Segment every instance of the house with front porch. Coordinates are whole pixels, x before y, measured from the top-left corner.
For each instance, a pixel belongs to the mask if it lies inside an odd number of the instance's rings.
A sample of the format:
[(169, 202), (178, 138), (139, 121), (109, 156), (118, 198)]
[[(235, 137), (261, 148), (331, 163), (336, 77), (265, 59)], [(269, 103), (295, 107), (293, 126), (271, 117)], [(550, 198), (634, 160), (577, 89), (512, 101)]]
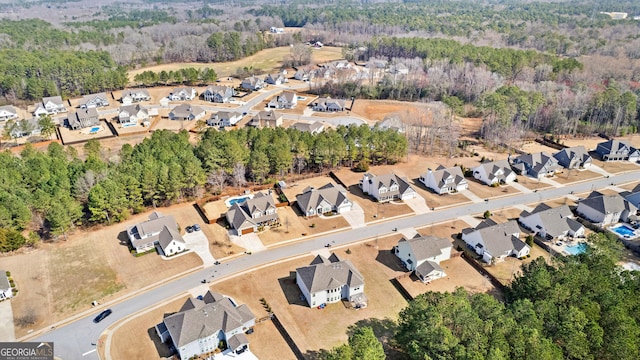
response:
[(553, 208), (544, 203), (540, 203), (533, 211), (529, 212), (525, 210), (520, 214), (518, 221), (523, 227), (533, 232), (537, 235), (547, 240), (561, 240), (570, 237), (584, 237), (585, 233), (585, 228), (580, 222), (576, 221), (568, 205), (564, 205)]
[(638, 162), (640, 159), (640, 151), (626, 142), (622, 140), (613, 139), (598, 144), (596, 149), (596, 153), (601, 157), (602, 161), (622, 161), (627, 160), (633, 162)]
[(281, 109), (290, 109), (294, 108), (297, 104), (297, 96), (295, 92), (285, 91), (273, 98), (271, 100), (266, 106), (270, 108)]
[(271, 85), (279, 85), (283, 83), (288, 82), (288, 79), (282, 73), (279, 73), (275, 74), (269, 74), (265, 77), (264, 82)]
[(244, 333), (255, 326), (255, 316), (246, 304), (238, 305), (230, 298), (209, 290), (202, 296), (197, 298), (189, 297), (179, 311), (166, 316), (163, 321), (155, 326), (155, 330), (162, 343), (173, 345), (181, 360), (193, 359), (205, 354), (213, 353), (223, 341), (234, 355), (239, 355), (248, 349), (249, 342)]
[(105, 107), (109, 106), (109, 102), (107, 96), (105, 92), (101, 93), (85, 95), (80, 103), (79, 107), (82, 109)]
[(197, 95), (195, 88), (189, 87), (177, 87), (179, 88), (174, 88), (168, 96), (168, 99), (172, 101), (189, 101), (195, 99)]
[(345, 99), (334, 99), (327, 97), (320, 97), (313, 102), (312, 107), (314, 111), (325, 112), (335, 112), (344, 111), (345, 107)]
[(302, 194), (296, 195), (297, 205), (305, 216), (309, 217), (316, 216), (328, 213), (334, 213), (341, 214), (352, 210), (353, 202), (348, 199), (346, 190), (341, 186), (329, 183), (317, 189), (310, 187), (303, 190)]
[(409, 271), (413, 271), (422, 282), (427, 283), (446, 276), (445, 272), (440, 265), (442, 261), (450, 259), (452, 250), (452, 243), (448, 239), (432, 236), (418, 236), (408, 240), (403, 237), (392, 250), (395, 255), (401, 260), (404, 267)]
[(67, 109), (63, 102), (61, 96), (53, 96), (51, 97), (44, 97), (41, 103), (37, 103), (35, 107), (34, 113), (33, 113), (35, 117), (46, 115), (52, 115), (64, 112), (67, 112)]
[(171, 256), (177, 254), (186, 250), (186, 244), (178, 230), (178, 224), (173, 216), (165, 216), (161, 213), (156, 211), (152, 213), (147, 221), (129, 227), (126, 231), (132, 248), (137, 253), (142, 253), (151, 250), (155, 247), (159, 250), (159, 253), (167, 256)]
[(14, 106), (10, 105), (6, 105), (4, 106), (0, 106), (0, 122), (2, 122), (10, 120), (14, 120), (18, 118), (18, 112), (16, 108)]
[(200, 120), (205, 116), (206, 112), (202, 107), (189, 104), (181, 104), (173, 108), (171, 112), (169, 113), (169, 117), (171, 120), (186, 121)]
[(224, 86), (212, 85), (213, 86), (208, 86), (202, 94), (203, 100), (218, 103), (226, 103), (230, 101), (235, 94), (234, 88), (228, 86)]
[(365, 173), (359, 184), (362, 191), (366, 194), (372, 197), (379, 202), (384, 202), (394, 200), (405, 200), (412, 199), (417, 197), (417, 193), (409, 183), (407, 179), (399, 176), (393, 173), (377, 176), (371, 173)]
[(123, 106), (119, 109), (118, 116), (118, 122), (121, 124), (141, 124), (149, 120), (149, 114), (147, 109), (138, 104), (133, 105), (127, 105)]
[(262, 89), (265, 86), (264, 81), (256, 76), (253, 76), (246, 78), (242, 81), (241, 86), (242, 89), (254, 91)]
[(84, 109), (80, 109), (75, 112), (70, 114), (68, 118), (68, 123), (69, 127), (73, 130), (77, 130), (89, 127), (92, 127), (100, 125), (99, 119), (99, 115), (96, 108), (86, 108)]
[[(37, 118), (31, 118), (29, 119), (23, 119), (16, 122), (14, 126), (11, 127), (10, 134), (13, 139), (25, 137), (36, 136), (41, 134), (41, 127)], [(9, 124), (5, 125), (9, 127)]]
[(512, 168), (521, 174), (530, 176), (538, 179), (544, 176), (552, 176), (557, 172), (561, 171), (562, 167), (554, 157), (545, 152), (539, 152), (535, 153), (521, 155), (511, 159), (512, 161)]
[(235, 126), (243, 117), (243, 115), (237, 112), (224, 111), (220, 111), (212, 115), (207, 121), (208, 126), (220, 127), (224, 127)]
[(581, 217), (599, 226), (603, 227), (615, 224), (621, 221), (628, 222), (630, 215), (637, 215), (639, 209), (619, 194), (607, 195), (594, 191), (586, 198), (577, 202), (576, 213)]
[(270, 192), (266, 193), (258, 192), (253, 198), (249, 198), (239, 203), (235, 203), (230, 207), (225, 216), (228, 224), (235, 230), (238, 236), (258, 231), (263, 227), (279, 224), (279, 218), (277, 213), (275, 200)]
[(315, 121), (310, 123), (304, 122), (297, 122), (291, 125), (291, 128), (293, 128), (303, 132), (307, 132), (311, 134), (311, 135), (315, 135), (323, 131), (324, 130), (324, 126), (321, 122), (317, 121)]
[(472, 169), (472, 171), (474, 178), (490, 186), (502, 184), (507, 184), (514, 181), (516, 178), (516, 173), (511, 168), (507, 160), (496, 161), (483, 163)]
[(592, 163), (592, 158), (584, 146), (580, 145), (573, 147), (565, 148), (553, 154), (553, 157), (557, 160), (558, 164), (562, 166), (567, 169), (585, 169), (589, 167)]
[(462, 230), (462, 240), (479, 255), (482, 256), (483, 261), (489, 264), (502, 261), (509, 256), (514, 256), (518, 258), (524, 257), (530, 253), (530, 247), (525, 243), (519, 239), (520, 233), (520, 229), (516, 221), (512, 220), (499, 224), (490, 219), (486, 219), (474, 228), (467, 228)]
[(301, 267), (296, 269), (296, 283), (300, 289), (305, 300), (310, 307), (315, 307), (338, 302), (345, 299), (353, 303), (362, 303), (366, 301), (364, 295), (364, 278), (349, 260), (342, 260), (337, 254), (333, 253), (327, 259), (321, 255), (317, 255), (309, 266)]
[(147, 101), (151, 100), (149, 92), (145, 89), (126, 89), (122, 91), (121, 97), (121, 101), (123, 105), (131, 105), (131, 104), (143, 101)]
[(273, 110), (269, 110), (267, 111), (260, 111), (251, 119), (247, 125), (258, 128), (263, 128), (267, 127), (274, 128), (282, 126), (283, 122), (283, 118), (281, 114)]
[(468, 189), (468, 184), (464, 176), (460, 167), (456, 166), (450, 168), (446, 168), (441, 165), (434, 171), (427, 168), (427, 172), (422, 174), (419, 179), (425, 186), (439, 195), (462, 191)]

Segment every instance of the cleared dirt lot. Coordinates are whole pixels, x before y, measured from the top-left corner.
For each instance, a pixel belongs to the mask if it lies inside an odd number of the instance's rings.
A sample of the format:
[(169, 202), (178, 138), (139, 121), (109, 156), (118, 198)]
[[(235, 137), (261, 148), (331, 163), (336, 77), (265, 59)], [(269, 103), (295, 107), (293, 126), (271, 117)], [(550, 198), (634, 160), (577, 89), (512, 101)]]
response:
[(448, 206), (460, 205), (466, 203), (470, 203), (471, 201), (461, 193), (446, 194), (440, 195), (435, 193), (428, 189), (417, 179), (413, 179), (412, 184), (414, 188), (417, 192), (419, 196), (423, 197), (426, 201), (428, 207), (432, 207), (438, 208)]
[[(552, 186), (548, 184), (543, 182), (538, 179), (532, 178), (527, 176), (519, 175), (518, 174), (517, 179), (519, 184), (522, 185), (531, 190), (538, 190), (542, 189), (549, 188)], [(554, 180), (555, 180), (555, 176), (549, 179)]]
[[(135, 258), (130, 254), (127, 246), (125, 228), (148, 218), (149, 213), (136, 215), (126, 222), (87, 231), (77, 230), (69, 236), (68, 241), (61, 241), (54, 244), (42, 244), (41, 248), (31, 253), (2, 257), (2, 267), (11, 271), (19, 289), (19, 295), (12, 301), (17, 337), (24, 336), (31, 329), (38, 329), (66, 318), (71, 315), (91, 308), (91, 302), (95, 300), (104, 303), (130, 292), (202, 265), (200, 258), (192, 252), (166, 261), (154, 253)], [(161, 209), (165, 215), (174, 215), (182, 228), (191, 223), (200, 222), (196, 212), (191, 205), (180, 205), (175, 207)], [(30, 316), (32, 321), (26, 321)]]
[(491, 198), (499, 196), (504, 196), (516, 194), (521, 192), (513, 186), (506, 185), (502, 185), (498, 187), (492, 187), (485, 184), (475, 179), (471, 178), (466, 178), (469, 185), (468, 191), (470, 191), (477, 196), (483, 199)]
[(564, 184), (588, 180), (600, 177), (602, 177), (602, 175), (589, 170), (569, 170), (565, 169), (562, 173), (557, 174), (552, 180), (559, 183)]
[(325, 217), (304, 218), (298, 207), (282, 207), (277, 210), (280, 218), (281, 226), (275, 228), (271, 228), (259, 233), (259, 237), (265, 246), (274, 245), (285, 241), (299, 238), (303, 236), (311, 236), (329, 231), (345, 228), (349, 226), (346, 220), (340, 215)]
[(512, 257), (507, 257), (504, 261), (491, 266), (485, 266), (486, 269), (504, 285), (509, 285), (517, 275), (521, 273), (521, 266), (530, 262), (539, 257), (543, 257), (548, 262), (550, 262), (551, 255), (535, 243), (530, 252), (531, 257), (523, 260)]
[(624, 172), (637, 170), (639, 169), (639, 165), (626, 161), (613, 161), (605, 162), (598, 160), (597, 161), (594, 157), (593, 161), (593, 165), (598, 166), (604, 170), (609, 173), (615, 174)]

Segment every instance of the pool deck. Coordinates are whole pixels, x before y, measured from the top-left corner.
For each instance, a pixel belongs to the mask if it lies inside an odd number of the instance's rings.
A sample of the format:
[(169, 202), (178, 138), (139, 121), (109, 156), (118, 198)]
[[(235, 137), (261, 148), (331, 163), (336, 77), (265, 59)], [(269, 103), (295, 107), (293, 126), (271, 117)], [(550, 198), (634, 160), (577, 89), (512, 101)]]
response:
[[(612, 226), (607, 229), (622, 239), (629, 240), (637, 239), (640, 235), (640, 230), (636, 229), (635, 229), (631, 226), (625, 223), (619, 223), (617, 224)], [(617, 230), (618, 229), (622, 227), (624, 227), (631, 231), (633, 235), (619, 233)]]

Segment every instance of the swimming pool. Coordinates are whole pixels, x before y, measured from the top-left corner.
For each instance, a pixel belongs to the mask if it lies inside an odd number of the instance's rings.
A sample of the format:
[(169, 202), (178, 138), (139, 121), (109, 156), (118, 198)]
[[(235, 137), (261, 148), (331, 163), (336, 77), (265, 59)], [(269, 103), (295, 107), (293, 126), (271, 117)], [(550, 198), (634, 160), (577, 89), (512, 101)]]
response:
[(621, 225), (614, 227), (610, 228), (610, 230), (614, 232), (620, 236), (626, 238), (632, 238), (636, 236), (634, 230), (625, 225)]
[(102, 130), (102, 128), (100, 127), (92, 127), (89, 131), (89, 132), (87, 133), (92, 134), (96, 133)]
[(306, 100), (306, 97), (302, 96), (297, 96), (297, 99), (300, 100)]
[(253, 195), (251, 194), (249, 195), (247, 195), (232, 197), (226, 200), (225, 203), (227, 207), (230, 207), (237, 203), (241, 203), (249, 199), (253, 198)]
[(587, 248), (587, 244), (583, 242), (581, 242), (575, 245), (566, 245), (564, 246), (564, 250), (565, 250), (572, 255), (577, 255), (586, 252)]
[(135, 123), (127, 123), (122, 125), (123, 128), (135, 126), (138, 124)]

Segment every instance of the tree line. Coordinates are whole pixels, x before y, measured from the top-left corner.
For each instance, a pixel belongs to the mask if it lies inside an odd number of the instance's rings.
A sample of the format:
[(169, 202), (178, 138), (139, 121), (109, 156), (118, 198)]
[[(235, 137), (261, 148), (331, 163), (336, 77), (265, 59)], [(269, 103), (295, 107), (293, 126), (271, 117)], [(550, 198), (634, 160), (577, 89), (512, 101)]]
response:
[(134, 80), (138, 85), (147, 86), (172, 85), (183, 84), (193, 85), (200, 84), (210, 84), (216, 81), (217, 77), (215, 70), (208, 68), (202, 68), (202, 69), (190, 67), (188, 68), (184, 68), (174, 71), (173, 70), (167, 71), (163, 70), (159, 72), (155, 72), (148, 70), (134, 76)]
[(124, 144), (117, 157), (106, 160), (99, 142), (92, 139), (84, 145), (82, 160), (73, 147), (65, 148), (57, 143), (50, 144), (46, 152), (37, 151), (28, 144), (18, 157), (7, 151), (0, 153), (0, 230), (0, 251), (14, 250), (25, 244), (26, 240), (21, 233), (29, 230), (43, 238), (66, 236), (74, 226), (119, 222), (149, 206), (163, 206), (188, 199), (201, 197), (206, 191), (220, 192), (226, 185), (245, 186), (249, 180), (258, 183), (272, 182), (293, 173), (311, 172), (338, 166), (354, 166), (359, 164), (395, 163), (407, 154), (406, 139), (395, 132), (364, 126), (341, 127), (314, 135), (293, 129), (241, 129), (230, 131), (207, 130), (196, 145), (190, 144), (188, 131), (177, 133), (164, 130), (154, 132), (152, 136), (136, 146)]

